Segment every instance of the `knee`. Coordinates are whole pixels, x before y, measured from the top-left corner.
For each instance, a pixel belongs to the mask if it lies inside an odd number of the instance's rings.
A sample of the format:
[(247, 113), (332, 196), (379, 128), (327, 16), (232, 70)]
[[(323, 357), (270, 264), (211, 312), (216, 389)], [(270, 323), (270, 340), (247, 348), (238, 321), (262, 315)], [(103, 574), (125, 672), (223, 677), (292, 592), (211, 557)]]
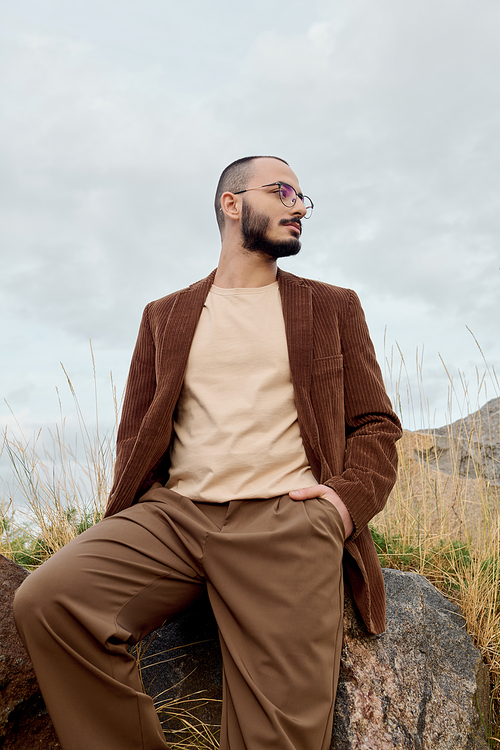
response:
[(13, 602), (13, 614), (15, 623), (19, 634), (23, 637), (24, 629), (24, 623), (29, 623), (30, 619), (30, 596), (26, 589), (30, 589), (27, 584), (29, 580), (29, 576), (16, 591)]
[(13, 602), (13, 610), (14, 618), (18, 631), (21, 632), (23, 628), (23, 624), (33, 619), (34, 607), (34, 596), (38, 587), (33, 587), (31, 579), (32, 575), (31, 573), (16, 591)]
[(24, 637), (24, 633), (27, 629), (32, 630), (40, 620), (45, 619), (47, 612), (51, 610), (53, 597), (51, 595), (52, 587), (40, 568), (27, 577), (16, 591), (13, 602), (13, 613), (16, 626), (20, 635)]

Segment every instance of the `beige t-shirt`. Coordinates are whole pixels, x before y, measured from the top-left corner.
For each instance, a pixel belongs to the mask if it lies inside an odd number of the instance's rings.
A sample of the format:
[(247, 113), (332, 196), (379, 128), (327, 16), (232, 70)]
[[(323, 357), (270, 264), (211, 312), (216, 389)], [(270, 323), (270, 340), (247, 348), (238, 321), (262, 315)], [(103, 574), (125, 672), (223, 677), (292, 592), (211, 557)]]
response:
[(287, 493), (292, 490), (317, 484), (306, 458), (299, 429), (290, 372), (284, 322), (278, 286), (276, 282), (265, 287), (228, 289), (212, 286), (204, 306), (191, 347), (183, 386), (174, 420), (175, 433), (171, 450), (171, 470), (167, 487), (192, 499), (219, 502), (235, 499), (268, 498)]

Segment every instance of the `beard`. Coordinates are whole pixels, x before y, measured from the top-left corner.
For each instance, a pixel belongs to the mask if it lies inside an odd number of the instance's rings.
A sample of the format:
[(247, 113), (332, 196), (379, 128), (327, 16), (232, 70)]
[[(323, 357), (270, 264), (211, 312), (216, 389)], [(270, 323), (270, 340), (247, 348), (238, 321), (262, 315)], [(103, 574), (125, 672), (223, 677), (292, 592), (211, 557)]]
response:
[[(268, 217), (263, 214), (259, 214), (252, 210), (248, 204), (243, 200), (241, 224), (241, 229), (243, 240), (243, 247), (252, 252), (260, 252), (265, 254), (274, 259), (285, 257), (293, 256), (299, 253), (301, 246), (299, 239), (295, 238), (291, 238), (279, 241), (275, 240), (270, 240), (267, 236), (270, 221)], [(288, 223), (284, 221), (281, 223)]]

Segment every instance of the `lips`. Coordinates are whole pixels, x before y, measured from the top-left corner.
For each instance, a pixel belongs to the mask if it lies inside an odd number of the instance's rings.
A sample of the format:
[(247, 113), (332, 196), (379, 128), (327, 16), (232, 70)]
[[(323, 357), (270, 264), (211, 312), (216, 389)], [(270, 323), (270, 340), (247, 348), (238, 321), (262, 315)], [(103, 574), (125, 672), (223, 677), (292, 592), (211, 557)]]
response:
[(302, 228), (300, 222), (296, 221), (289, 221), (285, 220), (281, 222), (283, 225), (288, 226), (295, 230), (300, 235), (302, 231)]

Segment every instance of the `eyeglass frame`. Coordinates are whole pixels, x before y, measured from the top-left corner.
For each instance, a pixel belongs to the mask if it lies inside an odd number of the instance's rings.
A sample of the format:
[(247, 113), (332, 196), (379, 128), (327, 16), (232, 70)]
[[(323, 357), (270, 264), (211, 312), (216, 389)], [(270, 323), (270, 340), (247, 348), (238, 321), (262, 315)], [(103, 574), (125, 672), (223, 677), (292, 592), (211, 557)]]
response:
[[(279, 186), (278, 194), (281, 202), (287, 208), (293, 208), (295, 205), (298, 197), (304, 205), (307, 211), (310, 207), (311, 211), (310, 216), (304, 216), (303, 219), (308, 219), (311, 217), (314, 206), (312, 199), (308, 196), (297, 192), (293, 186), (288, 183), (282, 181), (278, 181), (261, 186), (257, 186), (238, 191), (231, 191), (234, 195), (241, 194), (248, 191), (256, 189), (260, 189), (277, 185)], [(281, 195), (281, 186), (284, 185), (292, 190), (295, 194), (295, 199), (291, 206), (287, 206), (284, 202)], [(311, 205), (306, 207), (304, 199), (308, 199)]]

